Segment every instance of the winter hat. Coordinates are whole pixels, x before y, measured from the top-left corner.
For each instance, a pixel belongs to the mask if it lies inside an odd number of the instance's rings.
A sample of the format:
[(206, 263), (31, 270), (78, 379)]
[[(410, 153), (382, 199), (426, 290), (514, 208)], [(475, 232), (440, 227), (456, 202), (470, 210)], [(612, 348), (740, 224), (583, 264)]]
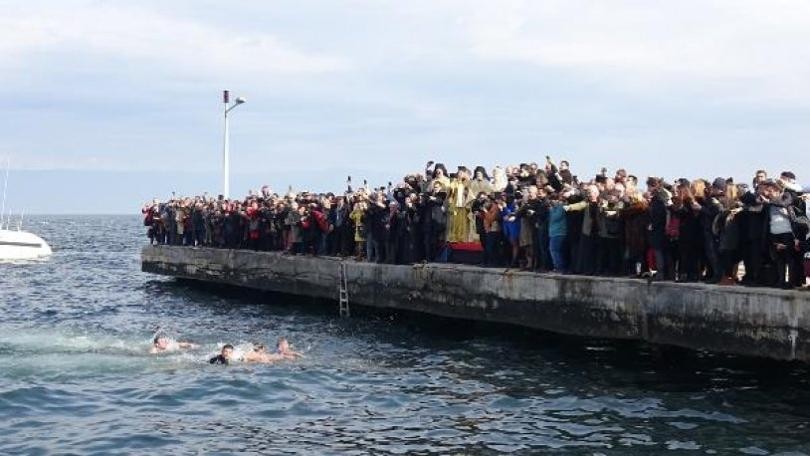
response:
[(477, 173), (481, 172), (484, 180), (489, 180), (489, 177), (487, 173), (485, 168), (482, 166), (476, 166), (473, 173), (473, 178)]

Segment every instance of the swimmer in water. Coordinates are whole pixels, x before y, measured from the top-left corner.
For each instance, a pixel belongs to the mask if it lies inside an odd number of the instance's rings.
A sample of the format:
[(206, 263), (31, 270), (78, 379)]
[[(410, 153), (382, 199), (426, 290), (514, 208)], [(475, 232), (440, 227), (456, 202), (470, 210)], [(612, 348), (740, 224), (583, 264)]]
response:
[(227, 344), (223, 346), (219, 355), (213, 357), (209, 360), (209, 364), (217, 364), (228, 365), (233, 353), (234, 348), (231, 344)]
[(253, 343), (254, 347), (252, 351), (247, 352), (242, 358), (243, 362), (254, 363), (272, 363), (277, 361), (284, 360), (283, 356), (276, 353), (269, 353), (265, 345), (260, 343)]
[(288, 341), (285, 337), (280, 337), (277, 342), (276, 355), (280, 355), (283, 359), (292, 360), (298, 358), (303, 358), (304, 355), (296, 351), (292, 350)]
[(182, 341), (176, 341), (163, 334), (159, 334), (154, 337), (152, 346), (150, 349), (150, 354), (155, 354), (170, 351), (174, 351), (182, 349), (190, 349), (197, 348), (198, 345), (190, 342)]

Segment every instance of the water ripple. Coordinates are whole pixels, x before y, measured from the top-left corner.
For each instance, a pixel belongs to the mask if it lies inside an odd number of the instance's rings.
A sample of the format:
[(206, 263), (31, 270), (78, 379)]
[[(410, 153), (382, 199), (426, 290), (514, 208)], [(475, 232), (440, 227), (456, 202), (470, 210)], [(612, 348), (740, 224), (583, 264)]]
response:
[[(810, 454), (808, 367), (603, 340), (580, 340), (510, 329), (478, 327), (422, 317), (374, 315), (346, 320), (337, 319), (335, 309), (292, 298), (202, 287), (140, 273), (137, 254), (144, 239), (137, 217), (33, 217), (29, 224), (55, 247), (51, 260), (0, 265), (0, 420), (0, 454), (234, 454), (516, 454)], [(307, 356), (300, 361), (266, 366), (249, 365), (211, 366), (206, 361), (224, 343), (272, 342), (284, 334)], [(197, 342), (201, 347), (183, 353), (148, 355), (149, 340), (157, 329)]]

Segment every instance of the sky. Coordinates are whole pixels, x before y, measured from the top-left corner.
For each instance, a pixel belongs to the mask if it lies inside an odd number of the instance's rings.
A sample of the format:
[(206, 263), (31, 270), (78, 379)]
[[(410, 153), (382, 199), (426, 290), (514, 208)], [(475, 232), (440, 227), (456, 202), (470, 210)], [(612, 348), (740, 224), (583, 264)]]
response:
[(343, 190), (347, 174), (379, 185), (421, 169), (429, 158), (450, 167), (541, 162), (546, 155), (570, 161), (575, 175), (590, 176), (602, 168), (624, 167), (637, 176), (732, 178), (748, 181), (755, 169), (794, 170), (802, 183), (810, 183), (810, 169), (805, 166), (810, 133), (810, 3), (804, 0), (596, 1), (565, 0), (251, 1), (102, 1), (0, 1), (0, 167), (11, 161), (7, 207), (32, 213), (135, 213), (144, 201), (178, 194), (220, 193), (223, 128), (221, 90), (249, 100), (231, 113), (232, 196), (269, 184), (276, 192), (288, 189)]

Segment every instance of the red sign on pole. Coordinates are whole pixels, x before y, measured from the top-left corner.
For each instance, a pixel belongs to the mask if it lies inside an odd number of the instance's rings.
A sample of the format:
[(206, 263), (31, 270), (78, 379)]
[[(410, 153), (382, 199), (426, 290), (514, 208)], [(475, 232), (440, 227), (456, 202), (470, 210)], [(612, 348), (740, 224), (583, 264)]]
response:
[(229, 92), (228, 90), (224, 90), (223, 93), (223, 103), (228, 104), (229, 102)]

